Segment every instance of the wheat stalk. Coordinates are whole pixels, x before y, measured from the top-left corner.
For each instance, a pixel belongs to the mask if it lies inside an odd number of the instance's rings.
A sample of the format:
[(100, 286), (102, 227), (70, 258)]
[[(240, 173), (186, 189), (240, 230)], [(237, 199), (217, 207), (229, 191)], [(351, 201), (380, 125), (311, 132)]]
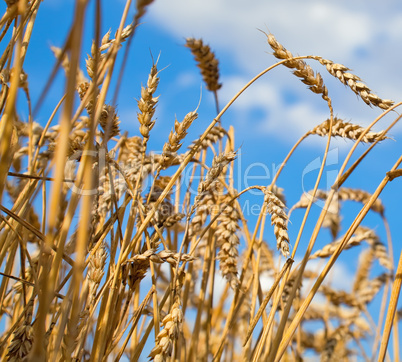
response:
[[(117, 33), (101, 33), (101, 4), (96, 5), (93, 31), (95, 38), (86, 58), (80, 51), (86, 22), (84, 4), (78, 3), (69, 37), (62, 48), (52, 48), (57, 61), (42, 95), (27, 81), (37, 70), (24, 63), (40, 0), (7, 2), (7, 10), (0, 22), (3, 53), (0, 59), (0, 149), (0, 196), (2, 200), (0, 222), (1, 309), (0, 360), (142, 360), (148, 355), (155, 360), (281, 360), (301, 360), (308, 355), (325, 360), (358, 358), (373, 359), (366, 347), (373, 329), (380, 335), (389, 284), (393, 277), (392, 242), (385, 215), (385, 206), (378, 197), (387, 183), (400, 175), (400, 160), (388, 171), (374, 193), (342, 186), (349, 176), (359, 185), (359, 171), (356, 167), (379, 142), (386, 141), (399, 116), (382, 132), (373, 131), (375, 124), (401, 105), (378, 97), (346, 67), (317, 56), (295, 56), (270, 34), (266, 37), (278, 61), (255, 76), (219, 111), (217, 93), (221, 86), (218, 59), (202, 39), (188, 38), (186, 44), (193, 54), (207, 88), (214, 93), (218, 114), (186, 151), (180, 154), (198, 110), (189, 113), (180, 121), (176, 119), (171, 132), (148, 142), (155, 120), (159, 80), (158, 61), (154, 61), (138, 102), (139, 130), (121, 129), (126, 122), (117, 110), (118, 94), (131, 40), (152, 0), (137, 0), (132, 23), (127, 24), (130, 2), (126, 3)], [(312, 91), (320, 95), (328, 104), (330, 117), (309, 131), (294, 145), (268, 187), (256, 186), (236, 191), (234, 127), (223, 127), (223, 116), (243, 92), (262, 76), (282, 64), (288, 67)], [(297, 147), (310, 135), (326, 136), (328, 141), (314, 191), (303, 197), (287, 212), (283, 189), (276, 186), (277, 179)], [(324, 79), (305, 62), (317, 61), (368, 104), (387, 110), (366, 128), (334, 116)], [(318, 190), (332, 136), (355, 141), (330, 191)], [(354, 266), (352, 291), (344, 291), (330, 283), (328, 273), (343, 250), (353, 247), (361, 250), (359, 263)], [(391, 325), (398, 341), (398, 322), (392, 322), (400, 286), (396, 277), (381, 346), (380, 359), (385, 356)], [(51, 103), (58, 92), (46, 97), (60, 67), (67, 78), (65, 92), (49, 115), (40, 106), (44, 99)], [(281, 257), (269, 249), (265, 224), (268, 212), (278, 247), (286, 258), (290, 255), (288, 228), (297, 233), (291, 258), (281, 267)], [(322, 227), (328, 227), (335, 239), (342, 219), (342, 226), (350, 225), (345, 235), (310, 255)], [(253, 189), (264, 191), (264, 201), (258, 219), (247, 220), (248, 192)], [(378, 214), (368, 220), (370, 228), (361, 225), (369, 209), (378, 213), (386, 226), (388, 249), (374, 231)], [(354, 221), (344, 211), (347, 201), (360, 202), (363, 208)], [(368, 306), (384, 286), (383, 299), (379, 319)], [(310, 271), (307, 264), (314, 258), (330, 258), (322, 272)], [(361, 142), (371, 143), (345, 173), (346, 165)], [(111, 89), (111, 80), (119, 64), (117, 55), (122, 47), (126, 49), (115, 89)], [(325, 199), (325, 205), (318, 221), (311, 216), (312, 203)], [(295, 218), (288, 226), (290, 215), (297, 208), (307, 208), (302, 224)], [(220, 291), (216, 259), (227, 282)], [(290, 269), (296, 253), (303, 261), (297, 268)], [(325, 328), (310, 330), (310, 321), (318, 321)], [(327, 303), (310, 303), (317, 292)], [(38, 103), (32, 111), (30, 93), (34, 91)], [(160, 138), (159, 147), (163, 153), (155, 153), (151, 148)], [(19, 116), (25, 99), (28, 117)], [(291, 178), (286, 178), (286, 187), (298, 188)], [(104, 101), (114, 90), (113, 103)], [(398, 346), (395, 342), (393, 354), (398, 359)], [(305, 234), (311, 226), (314, 230), (311, 236)], [(80, 64), (86, 68), (87, 79), (83, 74)], [(293, 203), (293, 192), (289, 192), (288, 199)], [(81, 102), (75, 105), (76, 91)], [(376, 353), (377, 337), (371, 353)], [(375, 161), (371, 166), (377, 172)]]

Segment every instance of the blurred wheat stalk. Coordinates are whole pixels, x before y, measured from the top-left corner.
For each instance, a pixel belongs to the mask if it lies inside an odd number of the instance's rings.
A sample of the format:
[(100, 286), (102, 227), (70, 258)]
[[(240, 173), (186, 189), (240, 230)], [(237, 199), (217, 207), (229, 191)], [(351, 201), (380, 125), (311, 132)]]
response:
[[(381, 141), (387, 142), (387, 132), (399, 121), (399, 117), (382, 133), (370, 130), (388, 112), (400, 105), (376, 95), (345, 66), (317, 56), (294, 57), (272, 34), (267, 34), (268, 43), (279, 62), (257, 75), (220, 110), (218, 92), (221, 87), (217, 57), (201, 39), (187, 38), (185, 44), (193, 54), (207, 88), (214, 95), (217, 115), (199, 138), (191, 143), (186, 137), (191, 126), (198, 118), (197, 110), (189, 110), (182, 121), (174, 120), (170, 134), (166, 134), (162, 154), (154, 154), (148, 147), (159, 99), (158, 86), (161, 74), (156, 59), (143, 86), (138, 86), (138, 135), (129, 136), (120, 129), (120, 121), (114, 103), (105, 103), (119, 50), (129, 48), (137, 26), (152, 1), (137, 1), (135, 16), (130, 24), (127, 17), (131, 2), (127, 2), (116, 34), (100, 34), (100, 3), (96, 2), (95, 37), (91, 50), (82, 49), (85, 2), (76, 2), (74, 23), (63, 48), (52, 48), (57, 63), (48, 84), (52, 83), (57, 69), (63, 67), (66, 77), (65, 95), (50, 113), (42, 112), (47, 124), (38, 124), (31, 103), (28, 76), (24, 71), (24, 61), (41, 0), (26, 1), (6, 1), (7, 8), (0, 22), (3, 54), (0, 60), (0, 198), (1, 204), (0, 249), (1, 279), (0, 288), (2, 328), (0, 342), (1, 360), (20, 361), (93, 361), (150, 358), (157, 361), (174, 360), (233, 360), (256, 361), (301, 360), (308, 353), (324, 361), (385, 358), (390, 330), (393, 325), (393, 360), (399, 360), (398, 316), (396, 306), (400, 285), (393, 267), (392, 243), (384, 207), (378, 196), (387, 183), (401, 174), (398, 160), (373, 193), (342, 186), (371, 149)], [(261, 192), (261, 211), (252, 231), (241, 204), (250, 189), (236, 190), (233, 175), (237, 155), (233, 128), (225, 126), (222, 117), (230, 106), (255, 80), (280, 65), (288, 67), (313, 92), (320, 95), (328, 105), (329, 118), (301, 137), (289, 153), (271, 184), (251, 187)], [(305, 138), (316, 135), (328, 138), (315, 188), (290, 207), (286, 205), (285, 190), (275, 185), (286, 163)], [(369, 105), (385, 111), (367, 128), (334, 117), (330, 95), (321, 76), (305, 60), (319, 63)], [(354, 141), (333, 186), (329, 191), (318, 188), (332, 136)], [(336, 289), (327, 275), (342, 251), (356, 247), (360, 254), (351, 291)], [(299, 243), (312, 205), (320, 199), (324, 206), (308, 245), (301, 247)], [(362, 210), (354, 220), (343, 220), (351, 225), (340, 238), (341, 207), (347, 200), (362, 204)], [(368, 211), (378, 214), (389, 235), (385, 244), (371, 228), (361, 223)], [(305, 212), (295, 240), (290, 239), (287, 227), (292, 214), (300, 209)], [(20, 120), (16, 106), (17, 95), (25, 97), (29, 113), (28, 121)], [(321, 228), (328, 229), (333, 241), (312, 252)], [(371, 144), (347, 170), (347, 164), (359, 143)], [(371, 315), (367, 306), (380, 292), (382, 307)], [(79, 66), (84, 52), (88, 52), (85, 72)], [(313, 259), (327, 260), (323, 268), (317, 269)], [(191, 168), (190, 179), (183, 182), (185, 168)], [(271, 219), (272, 230), (265, 225), (267, 215)], [(391, 305), (387, 308), (389, 291), (392, 284)], [(293, 265), (296, 254), (301, 261)], [(271, 248), (276, 243), (279, 254)]]

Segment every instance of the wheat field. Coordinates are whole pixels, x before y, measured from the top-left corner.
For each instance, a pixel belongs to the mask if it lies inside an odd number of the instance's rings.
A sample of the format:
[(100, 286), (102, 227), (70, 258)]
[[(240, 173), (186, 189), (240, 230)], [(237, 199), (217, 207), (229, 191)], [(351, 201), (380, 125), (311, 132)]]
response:
[[(402, 175), (400, 154), (388, 155), (394, 164), (370, 190), (349, 186), (348, 180), (358, 175), (370, 152), (389, 142), (401, 142), (391, 131), (398, 124), (400, 103), (376, 95), (354, 70), (318, 55), (296, 55), (280, 43), (280, 35), (262, 30), (268, 67), (234, 92), (231, 100), (225, 104), (219, 95), (222, 85), (219, 60), (207, 39), (183, 36), (182, 46), (194, 59), (194, 71), (202, 80), (204, 93), (189, 106), (186, 116), (170, 120), (171, 133), (159, 134), (153, 128), (162, 117), (157, 106), (166, 95), (157, 88), (164, 77), (163, 55), (150, 54), (148, 72), (131, 95), (136, 116), (127, 130), (116, 105), (119, 86), (128, 66), (128, 50), (134, 47), (145, 13), (152, 10), (152, 0), (126, 1), (118, 28), (103, 32), (101, 1), (93, 2), (93, 12), (87, 13), (87, 1), (75, 1), (73, 23), (62, 45), (51, 45), (53, 66), (41, 89), (30, 86), (30, 74), (26, 72), (29, 52), (35, 52), (35, 23), (41, 11), (41, 1), (7, 0), (0, 23), (1, 56), (0, 61), (0, 278), (0, 361), (374, 361), (399, 361), (399, 299), (402, 263), (392, 250), (397, 239), (387, 218), (387, 205), (381, 201), (381, 192)], [(236, 138), (236, 130), (225, 116), (247, 89), (279, 68), (287, 68), (295, 83), (302, 82), (326, 108), (327, 116), (299, 138), (282, 161), (270, 183), (237, 189), (235, 180), (237, 161), (243, 151)], [(281, 177), (307, 139), (318, 138), (325, 140), (312, 189), (289, 202), (286, 188), (281, 188)], [(346, 92), (377, 112), (367, 127), (339, 117), (333, 105), (330, 87), (323, 81), (328, 76), (343, 84)], [(333, 139), (344, 139), (349, 148), (341, 162), (333, 183), (326, 190), (320, 186)], [(349, 251), (355, 256), (350, 290), (340, 289), (335, 270)], [(190, 138), (192, 126), (206, 116), (198, 112), (200, 104), (211, 95), (215, 103), (215, 118), (209, 119), (198, 138)], [(251, 218), (244, 207), (252, 193), (258, 200), (258, 214)], [(353, 218), (342, 213), (348, 200), (359, 206)], [(56, 102), (47, 100), (55, 84), (62, 95)], [(91, 17), (92, 45), (87, 46), (85, 29)], [(366, 223), (366, 215), (375, 215), (376, 224)], [(386, 229), (386, 240), (379, 237), (377, 229)], [(329, 236), (324, 246), (320, 242), (322, 233)]]

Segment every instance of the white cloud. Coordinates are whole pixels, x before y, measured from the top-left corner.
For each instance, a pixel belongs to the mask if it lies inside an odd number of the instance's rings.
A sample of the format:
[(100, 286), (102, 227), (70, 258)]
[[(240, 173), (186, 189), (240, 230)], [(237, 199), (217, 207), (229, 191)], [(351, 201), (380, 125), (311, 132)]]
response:
[[(323, 282), (324, 285), (331, 285), (334, 289), (348, 291), (352, 289), (354, 278), (353, 271), (349, 270), (343, 261), (337, 261), (333, 266)], [(319, 260), (310, 260), (306, 266), (306, 270), (314, 273), (318, 276), (326, 264), (327, 260)], [(261, 286), (264, 293), (268, 292), (274, 282), (274, 278), (267, 273), (262, 273), (260, 277)], [(305, 297), (309, 293), (314, 283), (317, 278), (310, 279), (312, 280), (305, 279), (302, 286), (302, 293)], [(301, 262), (301, 258), (295, 258), (295, 265), (297, 265)], [(318, 293), (314, 300), (320, 299), (320, 295)]]
[[(182, 42), (184, 37), (203, 38), (215, 52), (220, 60), (224, 76), (220, 98), (227, 101), (253, 76), (275, 62), (264, 35), (256, 30), (270, 31), (294, 54), (306, 55), (311, 54), (319, 55), (350, 67), (380, 97), (398, 100), (402, 94), (399, 83), (402, 73), (400, 65), (402, 54), (400, 47), (402, 40), (401, 20), (402, 16), (402, 5), (396, 0), (389, 1), (386, 7), (379, 3), (358, 0), (351, 2), (344, 0), (336, 2), (286, 0), (274, 2), (255, 0), (251, 2), (227, 0), (214, 1), (210, 0), (159, 0), (149, 8), (149, 18), (165, 31)], [(236, 110), (236, 118), (248, 119), (253, 108), (267, 116), (267, 120), (258, 125), (258, 130), (267, 133), (274, 132), (280, 136), (284, 125), (299, 137), (301, 132), (320, 122), (328, 115), (305, 87), (295, 84), (299, 81), (292, 76), (274, 69), (267, 77), (266, 83), (257, 82), (236, 101), (232, 108)], [(335, 113), (359, 124), (373, 120), (380, 113), (370, 109), (350, 91), (346, 89), (329, 75), (321, 65), (313, 61), (312, 68), (322, 73), (331, 95), (334, 99)], [(298, 101), (289, 105), (285, 93), (290, 89), (297, 94)], [(231, 66), (231, 70), (236, 76), (227, 73), (227, 61)]]
[[(268, 81), (258, 81), (247, 89), (231, 106), (230, 119), (240, 127), (249, 127), (252, 122), (255, 131), (254, 136), (259, 134), (264, 136), (268, 133), (275, 134), (281, 134), (287, 137), (289, 133), (294, 133), (300, 136), (317, 124), (323, 122), (329, 115), (329, 111), (325, 108), (325, 104), (319, 98), (314, 99), (316, 96), (307, 91), (301, 95), (302, 98), (291, 104), (287, 103), (285, 95), (281, 94), (281, 87), (275, 85)], [(234, 76), (223, 79), (223, 86), (221, 95), (224, 103), (228, 102), (249, 80), (245, 77)], [(306, 92), (311, 101), (310, 103), (305, 101), (306, 96)], [(288, 139), (290, 143), (294, 141), (293, 139)], [(255, 115), (257, 112), (258, 115), (257, 120)], [(322, 108), (320, 103), (324, 104)], [(316, 104), (320, 104), (319, 108)]]
[[(234, 102), (233, 106), (234, 108), (238, 107), (243, 108), (259, 106), (264, 105), (268, 107), (272, 107), (276, 104), (280, 103), (281, 99), (276, 88), (272, 85), (265, 82), (257, 81), (243, 92), (243, 94)], [(224, 78), (222, 91), (220, 95), (225, 103), (230, 101), (235, 95), (239, 91), (247, 84), (249, 80), (247, 77), (235, 76)]]
[[(354, 280), (354, 270), (350, 270), (343, 261), (338, 260), (333, 266), (328, 274), (325, 279), (324, 284), (329, 285), (336, 289), (341, 290), (350, 291), (352, 287)], [(312, 272), (320, 273), (322, 271), (328, 260), (321, 260), (315, 259), (308, 262), (306, 269)], [(303, 287), (308, 287), (307, 283)], [(311, 290), (307, 290), (304, 292), (308, 292)]]
[(176, 86), (179, 88), (186, 88), (189, 86), (194, 86), (195, 84), (199, 84), (200, 80), (199, 79), (200, 77), (194, 72), (183, 72), (179, 74), (177, 79), (176, 80)]
[[(172, 0), (170, 1), (155, 1), (150, 11), (151, 18), (155, 19), (159, 25), (177, 37), (192, 36), (201, 37), (219, 47), (236, 53), (236, 61), (241, 61), (244, 65), (249, 66), (256, 60), (249, 57), (249, 52), (252, 48), (254, 54), (262, 52), (261, 43), (265, 43), (265, 38), (258, 33), (257, 29), (272, 31), (282, 42), (297, 52), (319, 51), (324, 56), (335, 56), (347, 59), (356, 46), (368, 45), (375, 40), (375, 34), (381, 31), (388, 36), (397, 34), (396, 29), (386, 25), (380, 27), (378, 23), (383, 18), (378, 12), (379, 5), (372, 4), (363, 6), (352, 5), (347, 1), (330, 2), (286, 0), (278, 2), (269, 2), (265, 0), (256, 0), (252, 2), (223, 0), (219, 1), (205, 0)], [(399, 13), (392, 10), (393, 6), (389, 6), (387, 24), (392, 23), (398, 24), (401, 9), (399, 6)]]

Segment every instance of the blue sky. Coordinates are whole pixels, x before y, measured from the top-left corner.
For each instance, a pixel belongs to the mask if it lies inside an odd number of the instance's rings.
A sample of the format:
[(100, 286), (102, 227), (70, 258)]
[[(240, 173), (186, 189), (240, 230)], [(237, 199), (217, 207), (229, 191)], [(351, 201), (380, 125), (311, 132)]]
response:
[[(137, 108), (135, 98), (140, 98), (140, 85), (146, 81), (152, 63), (151, 52), (155, 59), (160, 53), (159, 68), (167, 67), (160, 73), (159, 102), (156, 114), (157, 120), (150, 139), (150, 149), (161, 150), (176, 116), (179, 120), (197, 107), (200, 98), (199, 118), (191, 128), (187, 140), (194, 140), (213, 119), (215, 112), (213, 97), (205, 88), (191, 53), (183, 46), (186, 37), (201, 38), (210, 45), (220, 62), (222, 88), (219, 92), (221, 107), (252, 77), (275, 62), (265, 36), (258, 29), (272, 32), (281, 43), (295, 55), (318, 55), (346, 65), (368, 85), (380, 97), (399, 101), (402, 97), (400, 82), (402, 75), (402, 2), (391, 0), (385, 3), (369, 1), (308, 1), (286, 0), (273, 2), (264, 0), (245, 1), (233, 0), (160, 0), (151, 5), (136, 33), (117, 105), (121, 121), (121, 128), (131, 135), (138, 135)], [(223, 125), (235, 127), (236, 148), (241, 146), (239, 158), (236, 162), (241, 172), (237, 187), (244, 188), (244, 171), (252, 168), (251, 174), (258, 177), (253, 182), (264, 185), (271, 182), (265, 171), (277, 167), (297, 139), (329, 116), (325, 102), (312, 92), (285, 68), (277, 68), (258, 81), (240, 97), (223, 118)], [(36, 102), (54, 63), (50, 45), (62, 46), (71, 23), (74, 1), (44, 1), (41, 6), (28, 53), (26, 64), (32, 99)], [(394, 140), (388, 140), (375, 148), (345, 186), (359, 188), (372, 192), (399, 156), (401, 151), (402, 126), (398, 126), (390, 132)], [(323, 75), (333, 101), (335, 114), (340, 118), (362, 125), (367, 125), (381, 113), (379, 109), (371, 109), (350, 90), (331, 77), (317, 61), (308, 63)], [(284, 188), (289, 208), (299, 199), (303, 190), (301, 180), (303, 171), (308, 164), (321, 156), (325, 146), (325, 139), (313, 137), (301, 145), (278, 181), (278, 185)], [(391, 225), (396, 263), (401, 249), (400, 207), (402, 200), (400, 180), (396, 179), (388, 185), (381, 196)], [(117, 29), (125, 2), (120, 1), (104, 1), (103, 34), (111, 27), (113, 34)], [(58, 85), (63, 83), (61, 72), (38, 117), (38, 122), (43, 122), (61, 95)], [(352, 141), (334, 140), (332, 146), (341, 161), (352, 145)], [(360, 209), (348, 202), (344, 209), (343, 233)], [(369, 215), (366, 225), (373, 226), (385, 243), (385, 229), (377, 215)], [(306, 246), (319, 210), (314, 209), (302, 240)], [(295, 212), (290, 227), (291, 242), (295, 238), (302, 212)], [(354, 271), (355, 256), (347, 259), (340, 269), (345, 276)], [(93, 30), (89, 19), (83, 53), (89, 52)], [(395, 113), (376, 126), (375, 130), (382, 130), (394, 119)], [(313, 188), (315, 178), (305, 178), (307, 191)], [(266, 238), (274, 245), (272, 230), (268, 228)], [(323, 232), (319, 244), (329, 241), (329, 236)], [(27, 109), (20, 109), (21, 116), (27, 116)], [(253, 202), (260, 202), (260, 198), (249, 196)], [(337, 164), (329, 166), (328, 171), (337, 169)], [(359, 154), (368, 147), (362, 146), (357, 149)], [(92, 1), (87, 13), (94, 11)], [(250, 214), (249, 218), (252, 224), (255, 217)], [(108, 101), (114, 97), (110, 92)]]
[[(182, 46), (186, 37), (199, 37), (209, 44), (219, 58), (223, 86), (219, 93), (222, 106), (252, 77), (275, 61), (266, 42), (266, 37), (258, 29), (272, 32), (280, 42), (294, 54), (305, 55), (314, 54), (347, 65), (380, 97), (400, 100), (402, 94), (399, 82), (401, 78), (402, 4), (396, 1), (387, 1), (387, 6), (372, 2), (355, 1), (351, 4), (347, 1), (330, 2), (326, 1), (283, 1), (279, 2), (259, 1), (157, 1), (151, 6), (137, 35), (139, 49), (145, 43), (143, 55), (148, 58), (149, 48), (154, 54), (161, 50), (160, 66), (169, 65), (161, 74), (161, 93), (158, 119), (155, 132), (170, 129), (171, 124), (166, 115), (181, 117), (195, 106), (199, 98), (201, 78), (194, 66), (191, 54)], [(320, 97), (311, 92), (285, 68), (276, 69), (259, 80), (238, 99), (223, 119), (223, 124), (234, 125), (236, 132), (236, 145), (241, 147), (241, 159), (237, 162), (243, 175), (247, 168), (253, 167), (254, 176), (261, 176), (260, 183), (264, 183), (265, 170), (260, 164), (271, 170), (281, 162), (290, 148), (301, 135), (328, 117), (328, 109)], [(372, 192), (399, 156), (401, 148), (398, 144), (402, 128), (398, 126), (390, 132), (395, 141), (384, 142), (375, 148), (344, 186), (359, 188)], [(366, 126), (380, 114), (381, 110), (369, 108), (352, 91), (330, 76), (322, 66), (310, 61), (311, 66), (322, 74), (332, 97), (335, 115), (348, 121)], [(284, 188), (290, 206), (297, 201), (302, 192), (301, 176), (304, 168), (316, 158), (322, 156), (326, 140), (319, 137), (310, 137), (296, 152), (277, 184)], [(395, 240), (395, 255), (399, 255), (398, 237), (401, 233), (398, 208), (402, 200), (399, 181), (395, 180), (387, 186), (382, 195)], [(197, 136), (214, 116), (213, 97), (204, 90), (199, 117), (190, 136)], [(344, 205), (343, 231), (347, 228), (359, 210), (359, 206), (349, 202)], [(334, 140), (331, 147), (338, 152), (340, 163), (352, 145), (352, 141)], [(367, 225), (372, 225), (385, 241), (384, 229), (377, 215), (369, 215)], [(378, 130), (384, 129), (395, 116), (391, 115), (374, 128)], [(305, 178), (307, 190), (313, 188), (315, 177)], [(294, 214), (293, 226), (297, 231), (300, 212)], [(307, 244), (311, 229), (307, 227), (303, 238)], [(358, 147), (358, 156), (366, 149), (366, 144)], [(328, 168), (329, 175), (340, 164)], [(126, 112), (136, 112), (130, 105)], [(315, 224), (312, 216), (310, 225)]]

